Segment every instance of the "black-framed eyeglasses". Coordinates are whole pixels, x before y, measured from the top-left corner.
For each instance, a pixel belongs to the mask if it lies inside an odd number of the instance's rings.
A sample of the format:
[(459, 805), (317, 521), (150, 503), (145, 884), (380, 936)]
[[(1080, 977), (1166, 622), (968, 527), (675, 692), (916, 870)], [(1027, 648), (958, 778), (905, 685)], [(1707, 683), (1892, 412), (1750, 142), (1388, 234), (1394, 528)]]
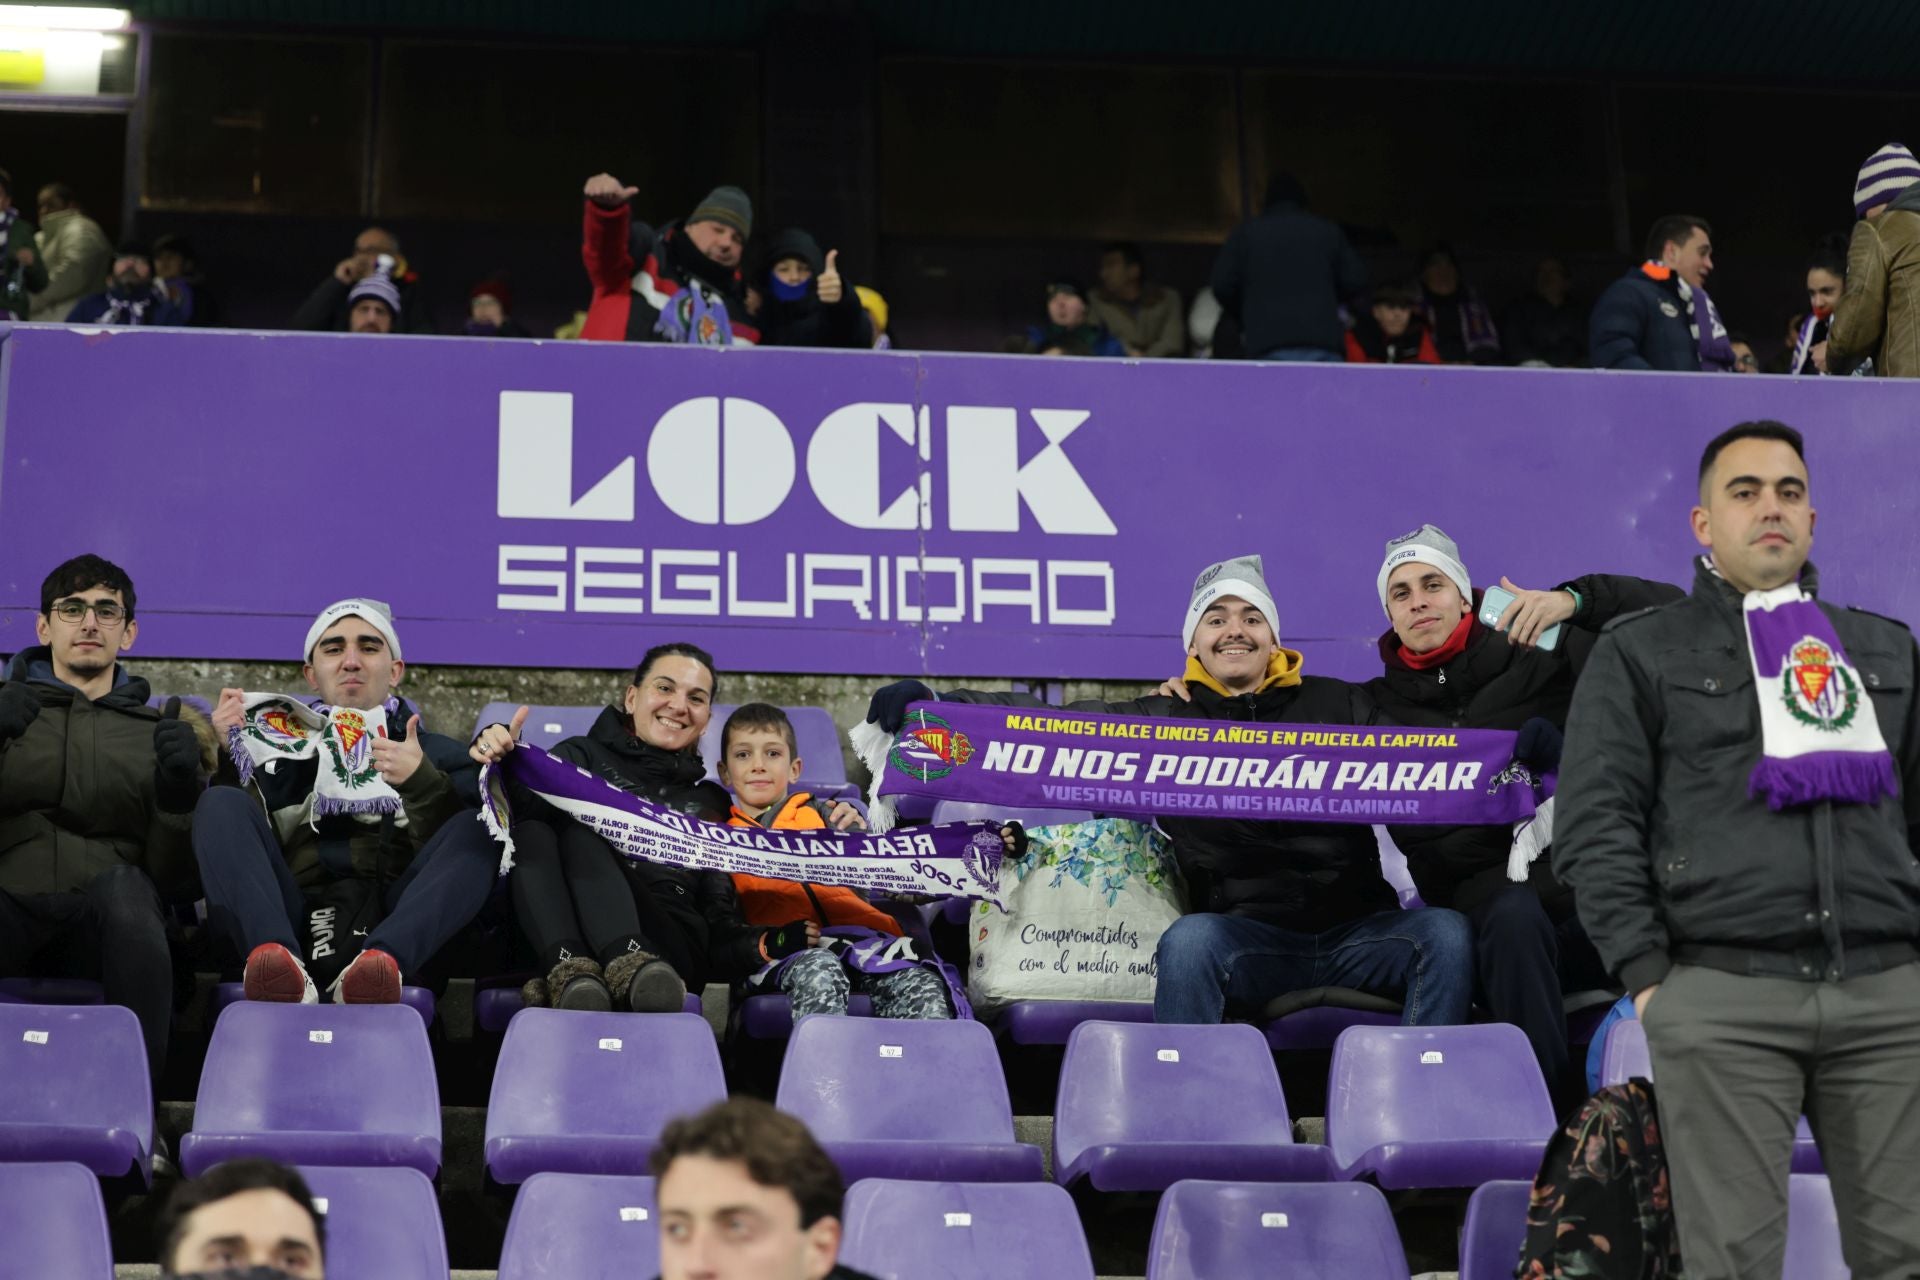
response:
[(104, 599), (90, 602), (82, 599), (70, 598), (55, 602), (51, 610), (64, 621), (76, 624), (82, 622), (90, 610), (101, 625), (109, 626), (124, 620), (127, 615), (125, 608), (119, 603)]

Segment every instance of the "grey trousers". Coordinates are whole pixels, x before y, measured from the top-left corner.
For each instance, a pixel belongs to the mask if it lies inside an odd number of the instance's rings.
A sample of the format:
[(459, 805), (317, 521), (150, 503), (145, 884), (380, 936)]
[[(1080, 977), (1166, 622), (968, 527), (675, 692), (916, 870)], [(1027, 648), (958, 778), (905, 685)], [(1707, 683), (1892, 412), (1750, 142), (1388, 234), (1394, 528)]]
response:
[(1805, 1111), (1831, 1180), (1846, 1261), (1855, 1280), (1920, 1277), (1920, 963), (1832, 984), (1738, 975), (1700, 966), (1675, 966), (1648, 1004), (1645, 1021), (1683, 1259), (1689, 1280), (1769, 1280), (1782, 1274), (1790, 1155), (1797, 1119)]

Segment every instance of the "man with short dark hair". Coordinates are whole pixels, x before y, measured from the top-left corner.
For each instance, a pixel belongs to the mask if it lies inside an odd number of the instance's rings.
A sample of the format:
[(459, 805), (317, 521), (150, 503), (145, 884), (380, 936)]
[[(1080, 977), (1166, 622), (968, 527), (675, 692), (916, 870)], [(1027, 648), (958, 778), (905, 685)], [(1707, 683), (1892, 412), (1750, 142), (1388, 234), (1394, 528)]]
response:
[(149, 706), (150, 687), (117, 661), (138, 635), (133, 583), (123, 569), (97, 556), (83, 554), (59, 566), (43, 581), (36, 631), (39, 644), (14, 654), (0, 688), (0, 976), (47, 975), (99, 978), (109, 1002), (130, 1008), (140, 1020), (150, 1072), (157, 1078), (165, 1063), (172, 1009), (172, 981), (161, 889), (190, 901), (193, 865), (188, 838), (190, 814), (205, 784), (208, 763), (176, 697), (163, 713)]
[(1704, 286), (1713, 269), (1711, 229), (1705, 220), (1691, 215), (1670, 215), (1657, 219), (1648, 235), (1646, 260), (1604, 291), (1593, 308), (1589, 335), (1591, 364), (1596, 368), (1683, 371), (1732, 371), (1734, 360), (1726, 328)]
[(79, 300), (65, 318), (68, 323), (117, 326), (174, 326), (186, 323), (185, 314), (157, 279), (151, 252), (143, 242), (126, 241), (117, 248), (104, 291)]
[(1143, 256), (1138, 244), (1117, 241), (1103, 248), (1099, 272), (1100, 285), (1089, 298), (1090, 315), (1118, 339), (1129, 357), (1179, 358), (1186, 354), (1186, 329), (1181, 295), (1164, 285), (1146, 283), (1143, 276)]
[(12, 200), (12, 176), (4, 169), (0, 169), (0, 319), (27, 320), (32, 309), (29, 295), (45, 289), (49, 274), (36, 246), (37, 229), (33, 222), (21, 217)]
[(303, 1280), (324, 1280), (325, 1225), (310, 1190), (297, 1170), (270, 1160), (243, 1157), (218, 1164), (198, 1178), (178, 1184), (155, 1222), (162, 1276), (211, 1276), (228, 1273), (277, 1274)]
[(1634, 995), (1650, 1047), (1681, 1248), (1692, 1280), (1780, 1276), (1786, 1240), (1788, 1174), (1797, 1116), (1806, 1114), (1832, 1182), (1846, 1264), (1862, 1280), (1912, 1276), (1920, 1253), (1920, 1094), (1920, 870), (1916, 870), (1913, 797), (1920, 796), (1920, 649), (1903, 623), (1817, 600), (1818, 576), (1808, 557), (1816, 520), (1801, 435), (1778, 421), (1749, 421), (1721, 433), (1704, 450), (1690, 528), (1703, 548), (1689, 598), (1615, 622), (1602, 637), (1573, 697), (1560, 776), (1554, 870), (1574, 887), (1581, 919), (1607, 965)]
[(1365, 266), (1338, 224), (1308, 211), (1306, 191), (1293, 175), (1278, 172), (1269, 183), (1263, 213), (1233, 229), (1212, 268), (1211, 288), (1223, 312), (1238, 324), (1248, 358), (1278, 361), (1340, 361), (1344, 359), (1340, 305), (1367, 287)]
[(661, 1280), (868, 1280), (860, 1273), (838, 1264), (844, 1184), (837, 1168), (802, 1122), (755, 1098), (734, 1098), (668, 1124), (650, 1156), (660, 1234)]
[(423, 730), (419, 712), (396, 695), (405, 667), (390, 608), (377, 600), (349, 597), (320, 611), (303, 645), (304, 674), (316, 698), (265, 698), (223, 688), (213, 727), (233, 748), (240, 786), (215, 786), (202, 797), (193, 819), (193, 845), (205, 883), (209, 924), (244, 962), (243, 985), (248, 1000), (316, 1003), (316, 970), (339, 1004), (398, 1002), (403, 973), (424, 964), (479, 912), (494, 884), (499, 852), (477, 817), (477, 773), (462, 742)]
[(292, 317), (289, 327), (296, 330), (343, 332), (355, 331), (352, 324), (354, 286), (377, 274), (387, 277), (397, 295), (391, 331), (431, 334), (434, 330), (418, 272), (409, 263), (395, 234), (377, 225), (364, 230), (356, 237), (352, 254), (340, 261), (329, 276), (320, 282)]
[(98, 288), (107, 277), (113, 260), (112, 246), (99, 224), (82, 212), (75, 190), (63, 182), (44, 185), (37, 195), (40, 230), (36, 247), (48, 274), (47, 284), (32, 297), (30, 320), (37, 322), (62, 322), (77, 302)]
[(594, 292), (581, 337), (590, 340), (659, 342), (708, 346), (752, 345), (760, 342), (760, 331), (749, 311), (742, 265), (754, 218), (751, 200), (740, 187), (728, 185), (711, 190), (686, 217), (655, 228), (634, 220), (629, 202), (639, 191), (604, 171), (586, 181), (582, 259)]

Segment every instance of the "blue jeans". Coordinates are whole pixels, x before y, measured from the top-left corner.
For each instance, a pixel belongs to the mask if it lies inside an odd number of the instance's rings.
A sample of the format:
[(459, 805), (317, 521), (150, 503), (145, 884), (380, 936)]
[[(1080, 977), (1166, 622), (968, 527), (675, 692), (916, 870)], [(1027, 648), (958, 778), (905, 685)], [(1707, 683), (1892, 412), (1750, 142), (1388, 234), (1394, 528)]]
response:
[(1280, 347), (1267, 352), (1259, 359), (1268, 362), (1344, 362), (1344, 355), (1336, 351), (1315, 347)]
[(1212, 913), (1193, 913), (1179, 919), (1164, 933), (1157, 948), (1156, 1023), (1220, 1023), (1229, 1008), (1248, 1014), (1289, 991), (1325, 986), (1348, 987), (1403, 1001), (1403, 1025), (1446, 1025), (1466, 1022), (1470, 1010), (1474, 977), (1474, 934), (1465, 917), (1450, 909), (1426, 908), (1378, 913), (1317, 934), (1294, 931), (1251, 919)]

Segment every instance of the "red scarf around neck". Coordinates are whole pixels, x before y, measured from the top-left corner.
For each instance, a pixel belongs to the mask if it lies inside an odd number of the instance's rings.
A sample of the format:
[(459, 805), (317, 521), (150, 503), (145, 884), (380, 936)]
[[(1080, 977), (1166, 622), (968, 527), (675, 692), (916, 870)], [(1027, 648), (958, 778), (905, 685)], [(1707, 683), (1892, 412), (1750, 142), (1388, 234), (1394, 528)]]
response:
[(1441, 646), (1423, 653), (1415, 653), (1402, 644), (1397, 652), (1401, 660), (1408, 668), (1418, 671), (1428, 670), (1451, 660), (1462, 653), (1470, 640), (1476, 618), (1471, 612), (1464, 616), (1448, 638)]

